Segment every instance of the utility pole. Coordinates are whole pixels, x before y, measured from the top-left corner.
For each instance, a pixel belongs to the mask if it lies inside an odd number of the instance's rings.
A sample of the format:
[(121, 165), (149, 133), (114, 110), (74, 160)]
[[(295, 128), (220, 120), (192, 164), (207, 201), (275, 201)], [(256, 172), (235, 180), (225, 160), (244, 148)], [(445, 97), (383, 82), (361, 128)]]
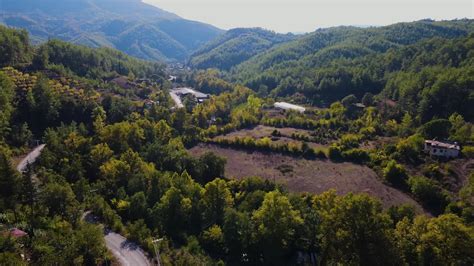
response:
[(153, 245), (154, 247), (157, 263), (158, 266), (161, 266), (160, 261), (160, 257), (159, 252), (157, 246), (158, 243), (164, 240), (162, 239), (164, 238), (158, 238), (160, 239), (156, 239), (152, 240)]

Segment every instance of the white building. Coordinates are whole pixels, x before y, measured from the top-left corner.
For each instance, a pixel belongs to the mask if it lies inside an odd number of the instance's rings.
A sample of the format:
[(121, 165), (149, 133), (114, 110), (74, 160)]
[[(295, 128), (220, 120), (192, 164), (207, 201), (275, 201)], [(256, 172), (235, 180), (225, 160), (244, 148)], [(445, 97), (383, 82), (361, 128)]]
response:
[(275, 108), (285, 110), (292, 110), (297, 111), (301, 113), (304, 113), (306, 109), (304, 107), (288, 103), (284, 102), (275, 102), (274, 105)]
[(455, 158), (459, 156), (460, 150), (460, 146), (456, 143), (450, 143), (433, 140), (425, 140), (424, 149), (425, 153), (427, 153), (431, 155), (449, 158)]

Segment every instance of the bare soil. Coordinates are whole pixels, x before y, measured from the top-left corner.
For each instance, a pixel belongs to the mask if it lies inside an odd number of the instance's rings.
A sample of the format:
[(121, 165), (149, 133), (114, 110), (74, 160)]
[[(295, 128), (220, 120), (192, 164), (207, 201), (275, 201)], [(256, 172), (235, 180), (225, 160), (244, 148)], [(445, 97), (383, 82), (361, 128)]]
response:
[(384, 207), (388, 207), (407, 203), (413, 205), (419, 213), (423, 212), (423, 208), (414, 200), (408, 195), (383, 183), (374, 171), (368, 167), (346, 162), (342, 163), (335, 163), (328, 160), (310, 160), (274, 153), (270, 153), (255, 151), (238, 150), (230, 148), (226, 148), (210, 144), (200, 144), (188, 150), (192, 156), (198, 156), (208, 151), (211, 151), (218, 155), (227, 158), (226, 170), (226, 177), (239, 179), (251, 176), (257, 176), (277, 182), (286, 185), (290, 191), (297, 192), (308, 192), (318, 194), (328, 190), (333, 189), (339, 194), (354, 193), (366, 193), (380, 199)]

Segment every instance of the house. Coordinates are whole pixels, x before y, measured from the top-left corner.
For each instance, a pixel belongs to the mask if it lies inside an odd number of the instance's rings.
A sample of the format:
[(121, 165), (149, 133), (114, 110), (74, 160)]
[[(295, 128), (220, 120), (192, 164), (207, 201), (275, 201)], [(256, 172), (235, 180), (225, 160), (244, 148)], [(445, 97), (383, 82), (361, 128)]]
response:
[(284, 102), (276, 102), (275, 101), (274, 106), (276, 109), (289, 110), (293, 110), (302, 113), (304, 113), (306, 109), (304, 107), (288, 103)]
[(173, 92), (181, 98), (187, 95), (191, 95), (195, 97), (195, 98), (198, 103), (202, 103), (204, 100), (209, 99), (210, 95), (195, 90), (191, 88), (183, 87), (184, 88), (179, 88), (173, 89)]
[(460, 147), (456, 142), (454, 143), (445, 142), (434, 140), (425, 140), (424, 147), (424, 152), (434, 156), (438, 156), (448, 158), (455, 158), (459, 156), (460, 151)]

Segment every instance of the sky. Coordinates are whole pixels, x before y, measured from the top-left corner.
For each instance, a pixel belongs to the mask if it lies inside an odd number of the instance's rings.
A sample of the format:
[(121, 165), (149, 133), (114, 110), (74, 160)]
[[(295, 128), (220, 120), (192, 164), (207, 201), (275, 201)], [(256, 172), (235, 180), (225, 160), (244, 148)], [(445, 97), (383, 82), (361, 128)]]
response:
[(460, 18), (474, 18), (474, 0), (142, 0), (176, 14), (184, 18), (208, 23), (223, 29), (227, 29), (239, 27), (261, 27), (283, 33), (290, 32), (311, 32), (318, 28), (343, 25), (372, 26), (388, 25), (398, 22), (407, 22), (427, 18), (438, 20)]

